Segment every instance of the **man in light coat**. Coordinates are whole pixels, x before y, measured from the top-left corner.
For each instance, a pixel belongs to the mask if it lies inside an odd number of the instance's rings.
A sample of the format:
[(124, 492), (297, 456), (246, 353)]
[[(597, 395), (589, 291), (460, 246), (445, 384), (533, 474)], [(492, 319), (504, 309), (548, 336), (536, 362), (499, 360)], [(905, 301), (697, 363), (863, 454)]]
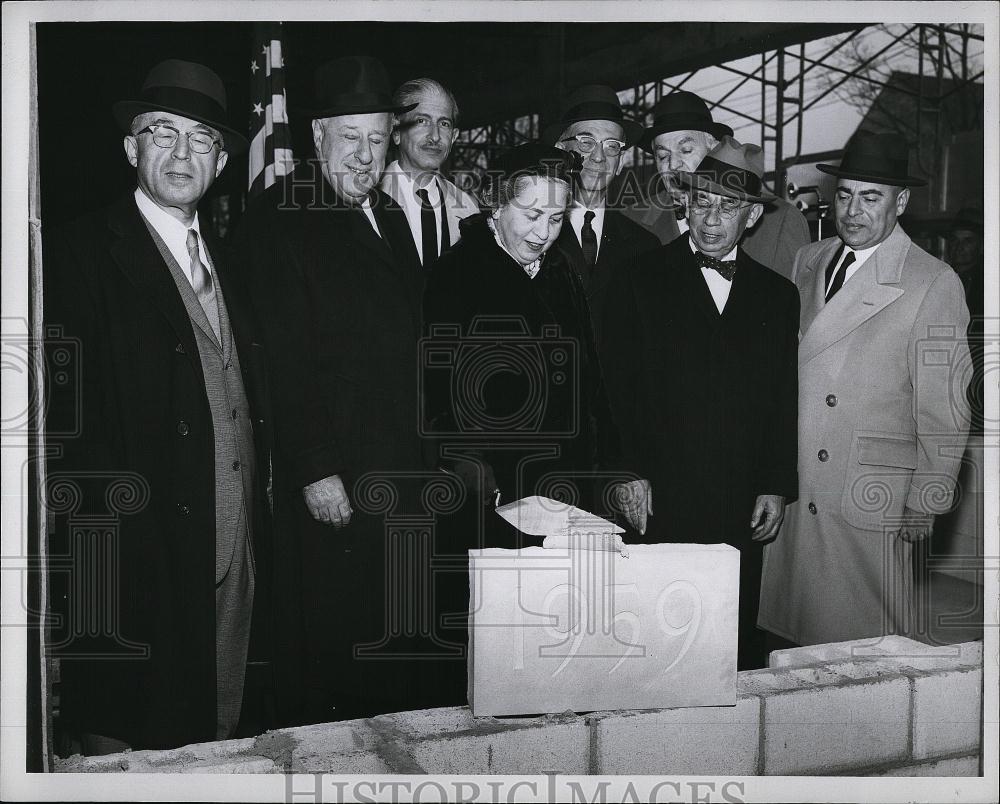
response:
[(442, 174), (441, 168), (449, 156), (457, 134), (458, 105), (452, 93), (439, 83), (429, 78), (417, 78), (404, 83), (394, 92), (393, 101), (398, 107), (416, 106), (401, 116), (391, 137), (399, 152), (399, 158), (387, 165), (379, 187), (403, 208), (417, 252), (424, 268), (429, 268), (438, 257), (460, 238), (459, 221), (480, 211), (474, 199)]
[(949, 510), (968, 430), (968, 409), (960, 367), (969, 360), (965, 334), (969, 319), (960, 281), (950, 268), (915, 245), (896, 222), (909, 200), (909, 188), (922, 182), (907, 175), (907, 145), (894, 136), (859, 133), (848, 145), (841, 166), (817, 166), (838, 178), (835, 200), (837, 236), (802, 248), (796, 256), (794, 278), (802, 299), (799, 356), (799, 498), (786, 515), (784, 529), (765, 552), (759, 626), (801, 645), (913, 632), (913, 543), (929, 537), (935, 516)]

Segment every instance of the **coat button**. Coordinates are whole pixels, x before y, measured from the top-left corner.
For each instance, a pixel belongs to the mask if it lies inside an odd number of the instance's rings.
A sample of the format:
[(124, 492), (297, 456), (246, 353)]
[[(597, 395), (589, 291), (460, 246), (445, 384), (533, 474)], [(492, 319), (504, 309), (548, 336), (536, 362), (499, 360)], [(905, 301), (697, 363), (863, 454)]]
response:
[(182, 420), (183, 421), (178, 422), (176, 429), (177, 433), (182, 436), (185, 436), (189, 434), (190, 430), (188, 423)]
[(232, 465), (232, 469), (235, 471), (239, 471), (241, 467), (241, 464), (239, 460), (235, 460)]
[(186, 351), (184, 347), (181, 343), (177, 343), (175, 347), (175, 351), (180, 354), (186, 354)]
[(232, 413), (232, 419), (235, 420), (238, 418), (239, 414), (238, 410), (233, 408)]
[(818, 457), (819, 461), (824, 462), (828, 461), (829, 457), (828, 451), (824, 449), (820, 449), (818, 453)]
[(176, 505), (177, 511), (181, 516), (186, 516), (190, 514), (190, 510), (189, 506), (185, 504), (180, 503)]
[(832, 407), (830, 408), (837, 406), (838, 400), (836, 396), (832, 394), (826, 395), (826, 402), (827, 406)]
[(817, 508), (814, 503), (810, 502), (808, 505), (808, 509), (811, 514), (816, 515), (817, 511)]

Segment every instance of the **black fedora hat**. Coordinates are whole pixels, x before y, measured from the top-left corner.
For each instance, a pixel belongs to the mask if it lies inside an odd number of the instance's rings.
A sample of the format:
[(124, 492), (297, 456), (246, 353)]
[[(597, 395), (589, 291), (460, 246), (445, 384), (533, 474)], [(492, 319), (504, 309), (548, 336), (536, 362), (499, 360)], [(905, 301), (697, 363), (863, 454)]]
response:
[(328, 62), (317, 68), (314, 75), (314, 90), (313, 105), (308, 108), (296, 108), (297, 113), (316, 119), (345, 115), (389, 112), (400, 114), (415, 108), (417, 103), (400, 106), (393, 103), (390, 84), (386, 70), (379, 60), (367, 56), (346, 56)]
[(732, 136), (733, 130), (728, 126), (715, 122), (705, 101), (696, 94), (685, 91), (676, 91), (662, 98), (653, 108), (653, 124), (647, 129), (637, 144), (648, 153), (653, 153), (653, 140), (661, 134), (675, 131), (694, 130), (707, 132), (718, 140), (727, 135)]
[(538, 175), (567, 180), (569, 175), (579, 168), (582, 161), (579, 154), (555, 147), (541, 140), (526, 142), (503, 153), (490, 164), (488, 173), (502, 180), (507, 180), (518, 175)]
[(843, 178), (894, 186), (919, 186), (926, 185), (926, 180), (909, 174), (908, 166), (909, 146), (905, 139), (895, 134), (858, 131), (847, 144), (840, 165), (816, 164), (817, 169), (824, 173)]
[(138, 99), (117, 101), (112, 108), (115, 120), (124, 131), (131, 132), (132, 120), (141, 113), (160, 111), (178, 114), (217, 129), (225, 136), (225, 151), (236, 154), (247, 150), (249, 143), (243, 135), (229, 125), (225, 87), (220, 77), (211, 69), (201, 64), (175, 59), (170, 59), (159, 63), (150, 70), (141, 88)]
[(755, 144), (742, 144), (727, 134), (701, 161), (694, 172), (678, 172), (678, 180), (683, 184), (715, 194), (758, 203), (769, 203), (777, 198), (763, 186), (764, 164), (763, 150)]
[(603, 85), (585, 85), (571, 92), (566, 99), (559, 120), (547, 126), (542, 134), (541, 142), (554, 145), (568, 125), (577, 122), (592, 120), (605, 120), (619, 124), (623, 130), (623, 136), (627, 147), (634, 146), (645, 129), (640, 123), (625, 117), (618, 96), (611, 87)]

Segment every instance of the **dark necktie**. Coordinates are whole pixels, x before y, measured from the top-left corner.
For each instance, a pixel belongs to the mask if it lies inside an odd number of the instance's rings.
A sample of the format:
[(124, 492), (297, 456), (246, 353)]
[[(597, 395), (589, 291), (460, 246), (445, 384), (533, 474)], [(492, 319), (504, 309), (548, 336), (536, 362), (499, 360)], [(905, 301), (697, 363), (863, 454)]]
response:
[(421, 210), (422, 265), (427, 268), (438, 256), (438, 235), (434, 209), (430, 202), (428, 193), (426, 189), (422, 188), (415, 191), (420, 201)]
[[(825, 277), (828, 287), (825, 297), (825, 302), (828, 303), (843, 286), (846, 276), (847, 269), (855, 260), (855, 253), (852, 249), (847, 254), (833, 278), (832, 284), (830, 284), (830, 277), (837, 263), (837, 258), (828, 266)], [(838, 250), (838, 259), (843, 250)]]
[(595, 216), (594, 212), (589, 210), (585, 213), (584, 222), (581, 231), (581, 246), (586, 264), (591, 267), (595, 264), (598, 250), (596, 234), (592, 226), (592, 222)]
[(701, 252), (695, 252), (695, 258), (700, 268), (713, 270), (719, 273), (722, 277), (728, 281), (732, 281), (736, 268), (736, 260), (722, 261)]

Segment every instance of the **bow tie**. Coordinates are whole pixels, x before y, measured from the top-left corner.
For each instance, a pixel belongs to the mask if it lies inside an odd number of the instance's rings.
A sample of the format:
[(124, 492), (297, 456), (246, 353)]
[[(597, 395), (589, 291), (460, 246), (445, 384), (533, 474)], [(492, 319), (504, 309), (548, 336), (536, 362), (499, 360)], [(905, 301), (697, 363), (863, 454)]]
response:
[(719, 273), (722, 277), (728, 281), (732, 281), (734, 275), (736, 270), (736, 260), (723, 261), (699, 252), (695, 252), (696, 261), (700, 268), (712, 269)]

